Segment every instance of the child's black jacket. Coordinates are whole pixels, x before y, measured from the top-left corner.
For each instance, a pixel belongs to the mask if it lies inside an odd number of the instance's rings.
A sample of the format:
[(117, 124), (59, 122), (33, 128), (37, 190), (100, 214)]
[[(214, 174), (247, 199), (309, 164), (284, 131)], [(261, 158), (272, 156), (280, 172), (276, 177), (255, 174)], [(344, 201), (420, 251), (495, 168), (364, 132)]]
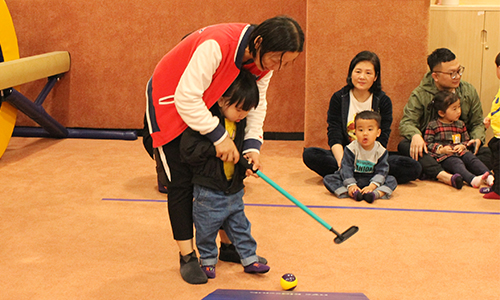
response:
[[(216, 150), (214, 145), (209, 139), (198, 132), (188, 128), (182, 134), (180, 146), (181, 160), (190, 165), (193, 175), (192, 183), (200, 185), (214, 190), (223, 191), (227, 194), (233, 194), (241, 190), (244, 186), (243, 182), (246, 170), (241, 164), (236, 163), (232, 180), (228, 181), (224, 172), (223, 162), (220, 158), (216, 157)], [(237, 148), (240, 153), (243, 147), (246, 119), (236, 123), (236, 133), (234, 141)], [(223, 116), (218, 104), (215, 104), (210, 110), (214, 116), (218, 116), (223, 126), (225, 124)], [(240, 154), (240, 160), (245, 158)]]

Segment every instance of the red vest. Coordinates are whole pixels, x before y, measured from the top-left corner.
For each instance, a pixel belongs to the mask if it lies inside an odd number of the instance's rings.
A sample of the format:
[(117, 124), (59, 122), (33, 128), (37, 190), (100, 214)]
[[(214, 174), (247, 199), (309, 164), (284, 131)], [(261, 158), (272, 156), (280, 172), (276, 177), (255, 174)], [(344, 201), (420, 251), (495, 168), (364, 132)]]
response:
[[(159, 147), (171, 141), (181, 134), (188, 126), (182, 119), (173, 105), (159, 105), (159, 98), (173, 97), (179, 81), (198, 46), (208, 40), (214, 40), (219, 44), (222, 55), (222, 61), (213, 75), (211, 85), (205, 90), (202, 99), (210, 109), (223, 94), (239, 74), (240, 62), (249, 39), (240, 40), (242, 33), (249, 24), (233, 23), (230, 24), (221, 24), (207, 27), (192, 33), (165, 55), (155, 68), (152, 78), (152, 101), (156, 124), (153, 124), (153, 147)], [(258, 78), (264, 76), (267, 72), (260, 72), (253, 64), (244, 66), (252, 71)], [(241, 40), (245, 43), (240, 49)], [(235, 55), (238, 50), (241, 55)], [(248, 30), (246, 36), (252, 31)]]

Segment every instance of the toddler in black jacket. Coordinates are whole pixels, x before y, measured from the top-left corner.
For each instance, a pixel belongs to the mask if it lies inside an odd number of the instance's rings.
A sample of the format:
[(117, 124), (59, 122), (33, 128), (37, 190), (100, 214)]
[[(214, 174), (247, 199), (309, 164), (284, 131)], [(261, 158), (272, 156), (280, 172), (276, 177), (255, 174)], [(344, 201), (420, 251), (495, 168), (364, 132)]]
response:
[[(180, 149), (182, 160), (190, 165), (193, 173), (193, 181), (194, 187), (193, 218), (196, 230), (196, 243), (200, 256), (200, 264), (208, 278), (216, 278), (215, 267), (218, 261), (218, 253), (216, 238), (219, 229), (223, 228), (239, 254), (245, 273), (265, 273), (269, 271), (270, 267), (260, 261), (256, 253), (256, 242), (251, 235), (251, 225), (245, 215), (243, 202), (244, 186), (243, 181), (247, 173), (246, 168), (241, 165), (222, 161), (217, 155), (214, 143), (200, 133), (188, 128), (182, 135)], [(225, 93), (211, 109), (213, 115), (218, 117), (240, 153), (243, 147), (247, 114), (259, 104), (259, 94), (255, 77), (249, 72), (243, 69)]]

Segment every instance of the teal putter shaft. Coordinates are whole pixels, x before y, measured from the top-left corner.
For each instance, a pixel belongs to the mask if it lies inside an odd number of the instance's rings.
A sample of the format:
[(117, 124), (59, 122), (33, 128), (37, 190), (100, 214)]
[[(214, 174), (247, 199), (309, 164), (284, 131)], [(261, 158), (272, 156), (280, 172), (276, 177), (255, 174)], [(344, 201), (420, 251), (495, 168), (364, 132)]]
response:
[(247, 160), (242, 158), (239, 162), (243, 164), (246, 168), (251, 170), (255, 173), (261, 178), (282, 194), (296, 205), (312, 217), (327, 229), (332, 232), (337, 236), (333, 241), (337, 244), (341, 243), (356, 233), (360, 229), (356, 226), (352, 226), (341, 234), (338, 232), (330, 225), (298, 200), (277, 184), (267, 176), (259, 170), (253, 170), (253, 165), (248, 162)]
[(307, 213), (321, 224), (326, 228), (329, 230), (333, 229), (332, 228), (329, 224), (303, 204), (285, 190), (278, 185), (272, 180), (267, 176), (264, 174), (259, 170), (258, 169), (255, 173), (261, 178), (264, 180), (286, 197), (296, 205)]

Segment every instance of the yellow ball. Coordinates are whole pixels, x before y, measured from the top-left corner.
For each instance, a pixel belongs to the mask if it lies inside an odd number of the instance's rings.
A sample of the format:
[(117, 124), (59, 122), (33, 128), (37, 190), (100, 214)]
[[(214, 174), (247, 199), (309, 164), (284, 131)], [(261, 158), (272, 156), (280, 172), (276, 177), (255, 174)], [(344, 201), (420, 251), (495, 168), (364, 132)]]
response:
[(293, 274), (289, 273), (282, 275), (280, 282), (281, 286), (284, 290), (293, 290), (297, 285), (297, 279)]

